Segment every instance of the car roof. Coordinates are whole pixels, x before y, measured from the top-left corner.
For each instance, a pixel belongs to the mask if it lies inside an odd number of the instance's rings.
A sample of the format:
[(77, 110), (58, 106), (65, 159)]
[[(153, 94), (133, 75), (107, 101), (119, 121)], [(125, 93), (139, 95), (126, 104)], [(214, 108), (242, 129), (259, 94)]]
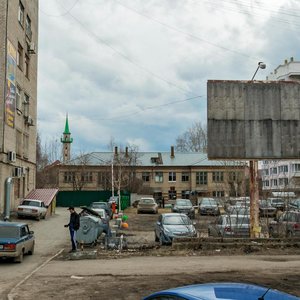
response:
[(273, 289), (269, 289), (266, 287), (251, 284), (237, 283), (210, 283), (206, 284), (199, 284), (180, 287), (170, 289), (155, 293), (143, 299), (145, 300), (150, 299), (155, 296), (162, 295), (167, 295), (180, 296), (185, 298), (183, 299), (192, 300), (200, 299), (203, 300), (220, 300), (224, 299), (229, 300), (246, 300), (259, 299), (264, 295), (268, 300), (270, 295), (272, 297), (269, 299), (280, 300), (289, 300), (300, 299), (295, 296), (278, 291)]
[(25, 225), (25, 226), (29, 224), (26, 223), (12, 222), (3, 221), (0, 221), (0, 226), (5, 227), (11, 227), (9, 226), (17, 227), (21, 227)]
[(174, 216), (182, 216), (187, 217), (187, 215), (183, 213), (166, 213), (162, 214), (163, 217)]

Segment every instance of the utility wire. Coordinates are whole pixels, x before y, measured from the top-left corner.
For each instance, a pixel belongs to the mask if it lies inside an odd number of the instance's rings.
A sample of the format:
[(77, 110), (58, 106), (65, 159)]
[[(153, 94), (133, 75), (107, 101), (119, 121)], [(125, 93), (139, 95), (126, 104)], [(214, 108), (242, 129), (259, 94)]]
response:
[[(80, 0), (75, 0), (75, 1), (71, 7), (64, 12), (58, 15), (49, 14), (44, 11), (40, 8), (39, 8), (41, 12), (47, 16), (52, 17), (62, 17), (67, 15), (76, 5)], [(59, 4), (58, 0), (55, 1)], [(65, 9), (64, 6), (63, 8)]]

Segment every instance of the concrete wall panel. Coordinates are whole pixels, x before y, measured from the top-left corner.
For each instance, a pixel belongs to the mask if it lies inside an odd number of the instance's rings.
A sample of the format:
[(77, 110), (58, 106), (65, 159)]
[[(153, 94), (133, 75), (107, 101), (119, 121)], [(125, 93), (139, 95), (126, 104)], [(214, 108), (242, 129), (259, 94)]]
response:
[(278, 81), (265, 82), (259, 81), (218, 81), (210, 80), (207, 85), (208, 103), (208, 158), (213, 159), (285, 159), (300, 158), (300, 84), (296, 82)]

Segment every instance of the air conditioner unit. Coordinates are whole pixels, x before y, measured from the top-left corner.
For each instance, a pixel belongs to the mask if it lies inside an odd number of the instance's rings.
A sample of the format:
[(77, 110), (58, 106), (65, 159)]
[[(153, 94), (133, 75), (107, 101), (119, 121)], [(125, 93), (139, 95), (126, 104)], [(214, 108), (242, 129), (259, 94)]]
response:
[(14, 151), (10, 151), (7, 153), (8, 157), (8, 161), (11, 162), (15, 162), (16, 160), (16, 152)]
[(29, 117), (26, 117), (25, 121), (28, 126), (33, 126), (34, 125), (33, 118), (31, 116), (27, 116)]
[(22, 171), (21, 170), (22, 175), (26, 175), (27, 171), (27, 167), (23, 167), (25, 166), (21, 167), (21, 169)]
[(36, 47), (35, 43), (32, 42), (29, 44), (28, 51), (30, 54), (36, 54)]
[(21, 177), (22, 173), (22, 168), (20, 167), (15, 167), (13, 170), (13, 177)]

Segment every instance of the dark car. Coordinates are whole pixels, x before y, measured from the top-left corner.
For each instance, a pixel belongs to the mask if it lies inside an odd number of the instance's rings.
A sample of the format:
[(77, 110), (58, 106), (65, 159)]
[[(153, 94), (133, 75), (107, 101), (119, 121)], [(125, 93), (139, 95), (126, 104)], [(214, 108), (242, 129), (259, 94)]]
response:
[(198, 211), (200, 215), (219, 215), (220, 213), (219, 204), (217, 200), (213, 198), (202, 198), (200, 202), (198, 207)]
[(269, 230), (269, 236), (272, 237), (289, 237), (300, 236), (300, 212), (296, 211), (287, 211), (283, 213), (282, 213), (277, 220), (271, 221), (268, 228)]
[(106, 202), (102, 201), (104, 202), (93, 202), (90, 206), (91, 209), (97, 208), (101, 208), (105, 209), (106, 212), (109, 217), (112, 218), (113, 214), (112, 209), (110, 203)]
[(271, 205), (270, 201), (266, 200), (260, 200), (259, 203), (259, 213), (260, 217), (274, 217), (276, 214), (277, 210), (278, 209)]
[(21, 263), (23, 260), (23, 256), (26, 254), (32, 255), (34, 253), (35, 241), (34, 232), (29, 230), (29, 226), (25, 223), (9, 222), (0, 222), (0, 257), (9, 258), (13, 258), (15, 262)]
[(222, 215), (218, 216), (215, 220), (208, 225), (208, 235), (210, 236), (221, 237), (249, 237), (250, 235), (250, 216), (248, 215), (240, 215), (236, 214), (238, 215)]
[(300, 210), (300, 199), (294, 199), (290, 201), (288, 205), (289, 210)]
[(183, 213), (187, 215), (192, 219), (196, 218), (195, 217), (195, 210), (190, 200), (188, 199), (177, 199), (172, 207), (172, 212), (181, 213)]
[(282, 198), (270, 198), (266, 199), (270, 202), (270, 204), (278, 210), (284, 211), (286, 207), (285, 200)]
[(189, 217), (185, 214), (175, 213), (166, 213), (159, 216), (158, 220), (155, 227), (155, 241), (159, 241), (161, 245), (168, 244), (172, 244), (173, 238), (188, 237), (197, 237), (197, 232), (192, 222)]
[(228, 283), (215, 283), (199, 284), (191, 285), (180, 287), (173, 288), (166, 290), (156, 292), (144, 298), (143, 300), (204, 300), (251, 300), (255, 299), (258, 300), (266, 300), (270, 299), (275, 300), (294, 300), (299, 299), (298, 297), (273, 289), (261, 286), (251, 284), (239, 283)]

